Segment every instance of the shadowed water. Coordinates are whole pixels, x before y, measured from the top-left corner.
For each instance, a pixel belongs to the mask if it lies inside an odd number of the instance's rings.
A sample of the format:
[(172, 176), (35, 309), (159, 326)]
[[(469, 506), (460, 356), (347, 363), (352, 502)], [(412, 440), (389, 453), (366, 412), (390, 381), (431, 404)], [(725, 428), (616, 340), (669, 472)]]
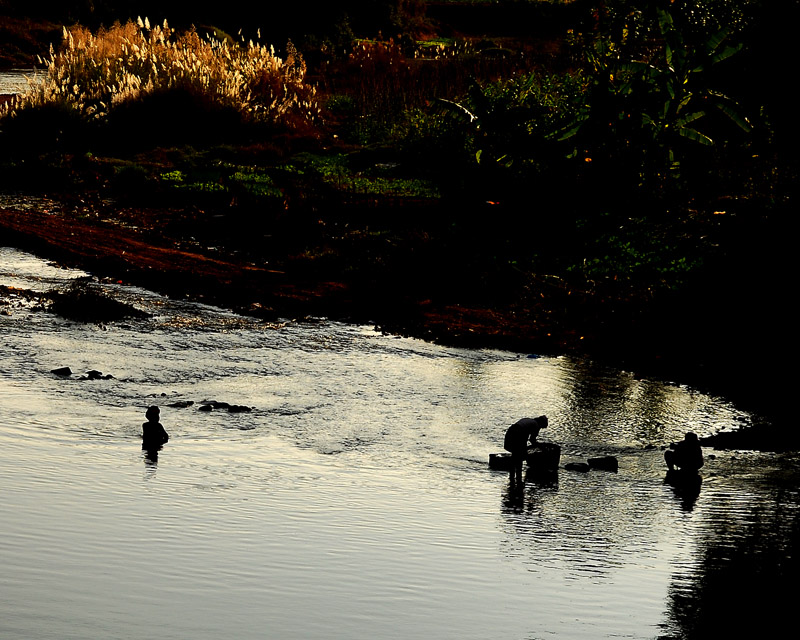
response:
[[(757, 586), (770, 624), (786, 621), (778, 582), (794, 568), (798, 497), (794, 458), (722, 451), (707, 461), (699, 493), (666, 486), (661, 448), (690, 429), (702, 436), (750, 424), (751, 417), (723, 399), (566, 358), (538, 358), (498, 351), (453, 349), (378, 334), (370, 328), (325, 322), (269, 324), (198, 304), (171, 301), (144, 290), (102, 283), (110, 295), (149, 313), (150, 318), (103, 325), (72, 323), (15, 298), (0, 307), (0, 408), (0, 636), (11, 638), (133, 638), (149, 632), (161, 638), (570, 638), (697, 638), (729, 619), (740, 590)], [(601, 454), (618, 456), (620, 472), (569, 473), (514, 489), (505, 473), (488, 470), (488, 453), (500, 450), (505, 427), (516, 419), (543, 413), (551, 419), (543, 438), (563, 445), (562, 463)], [(0, 284), (44, 292), (86, 274), (64, 270), (16, 250), (0, 249)], [(171, 440), (156, 455), (142, 452), (140, 434), (146, 406), (157, 403)], [(251, 412), (200, 411), (203, 399), (252, 407)], [(91, 368), (114, 376), (107, 380), (80, 380)], [(69, 365), (75, 374), (62, 379), (49, 371)], [(182, 408), (168, 406), (183, 400), (196, 403)]]

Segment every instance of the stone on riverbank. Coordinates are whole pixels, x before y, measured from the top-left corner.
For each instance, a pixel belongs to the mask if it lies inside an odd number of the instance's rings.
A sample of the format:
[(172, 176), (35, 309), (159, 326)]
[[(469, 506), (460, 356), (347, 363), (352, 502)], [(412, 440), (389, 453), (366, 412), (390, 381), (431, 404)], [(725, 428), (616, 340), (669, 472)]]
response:
[[(104, 374), (100, 371), (96, 370), (89, 370), (77, 380), (106, 380), (113, 379), (114, 376), (110, 374)], [(57, 368), (51, 370), (50, 373), (61, 377), (68, 377), (74, 374), (70, 367), (66, 366)]]

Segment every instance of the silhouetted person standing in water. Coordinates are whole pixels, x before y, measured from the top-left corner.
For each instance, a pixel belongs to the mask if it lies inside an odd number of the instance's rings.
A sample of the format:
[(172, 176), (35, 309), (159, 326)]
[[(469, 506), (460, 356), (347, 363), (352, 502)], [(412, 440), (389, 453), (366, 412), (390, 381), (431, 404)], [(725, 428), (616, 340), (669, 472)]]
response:
[(510, 471), (510, 475), (512, 482), (515, 478), (521, 482), (522, 478), (522, 463), (526, 458), (528, 451), (529, 441), (534, 446), (540, 430), (547, 427), (548, 423), (547, 417), (543, 415), (533, 419), (529, 418), (524, 418), (511, 425), (506, 431), (504, 441), (504, 448), (512, 454), (512, 466)]
[(689, 473), (696, 473), (703, 466), (704, 462), (702, 451), (697, 435), (692, 432), (686, 433), (683, 441), (671, 445), (669, 449), (665, 451), (664, 457), (670, 472), (674, 471), (676, 466), (681, 471)]
[(157, 448), (169, 441), (169, 436), (159, 421), (160, 415), (160, 409), (156, 406), (150, 406), (147, 410), (145, 416), (148, 421), (142, 424), (142, 430), (143, 448)]

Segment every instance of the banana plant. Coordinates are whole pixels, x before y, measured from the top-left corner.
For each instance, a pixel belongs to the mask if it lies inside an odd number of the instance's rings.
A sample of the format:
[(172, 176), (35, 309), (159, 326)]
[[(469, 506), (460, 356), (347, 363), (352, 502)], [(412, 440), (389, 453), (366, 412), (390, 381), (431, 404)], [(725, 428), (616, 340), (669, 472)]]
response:
[(731, 45), (727, 44), (728, 30), (724, 29), (713, 35), (697, 50), (688, 45), (675, 25), (671, 14), (661, 8), (658, 12), (659, 27), (664, 39), (664, 66), (649, 65), (642, 71), (655, 88), (655, 93), (661, 97), (661, 103), (652, 113), (642, 113), (642, 124), (652, 129), (654, 141), (663, 141), (669, 147), (669, 138), (676, 135), (706, 146), (714, 145), (713, 139), (696, 127), (701, 121), (713, 112), (724, 115), (747, 134), (752, 130), (747, 118), (740, 114), (735, 102), (721, 92), (706, 86), (703, 76), (719, 63), (730, 58), (740, 50), (742, 45)]
[(729, 30), (724, 29), (710, 36), (700, 46), (692, 46), (677, 27), (670, 12), (659, 7), (656, 14), (657, 27), (661, 37), (661, 46), (657, 55), (648, 60), (634, 60), (624, 57), (623, 47), (607, 38), (597, 36), (587, 54), (592, 67), (593, 83), (584, 109), (570, 125), (553, 134), (561, 140), (571, 140), (596, 149), (601, 147), (608, 157), (623, 154), (630, 156), (638, 154), (643, 172), (663, 176), (665, 171), (677, 176), (680, 168), (680, 147), (684, 141), (707, 147), (713, 146), (715, 141), (703, 126), (714, 117), (723, 116), (747, 134), (752, 127), (733, 99), (709, 86), (708, 75), (712, 68), (735, 55), (743, 45), (729, 44)]

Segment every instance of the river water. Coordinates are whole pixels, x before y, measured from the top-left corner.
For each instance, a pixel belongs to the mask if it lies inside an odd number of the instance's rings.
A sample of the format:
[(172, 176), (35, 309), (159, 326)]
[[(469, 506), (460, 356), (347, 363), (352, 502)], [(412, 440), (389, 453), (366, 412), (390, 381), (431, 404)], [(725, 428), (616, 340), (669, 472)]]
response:
[(36, 84), (43, 76), (45, 72), (44, 70), (28, 69), (23, 70), (17, 69), (6, 70), (0, 69), (0, 95), (9, 94), (17, 94), (24, 93), (32, 84)]
[[(148, 318), (102, 325), (73, 323), (12, 297), (0, 306), (0, 408), (0, 637), (49, 639), (168, 638), (308, 638), (565, 639), (698, 637), (739, 615), (738, 607), (758, 601), (758, 617), (783, 624), (789, 616), (778, 585), (795, 567), (799, 497), (795, 457), (710, 450), (699, 492), (678, 491), (665, 483), (661, 447), (691, 429), (702, 436), (748, 425), (752, 417), (721, 398), (567, 358), (448, 348), (377, 333), (372, 328), (324, 321), (272, 324), (114, 283), (97, 283), (110, 294), (151, 314)], [(562, 463), (601, 454), (618, 456), (619, 473), (559, 471), (557, 478), (513, 488), (506, 473), (488, 470), (488, 453), (500, 450), (505, 427), (519, 417), (546, 413), (551, 421), (541, 438), (562, 444)], [(89, 274), (59, 268), (27, 253), (0, 248), (0, 284), (43, 292)], [(171, 439), (156, 456), (142, 451), (140, 437), (145, 407), (157, 404)], [(200, 411), (201, 400), (251, 406), (251, 412)], [(49, 372), (64, 365), (76, 373), (64, 379)], [(91, 368), (114, 378), (80, 379)]]

